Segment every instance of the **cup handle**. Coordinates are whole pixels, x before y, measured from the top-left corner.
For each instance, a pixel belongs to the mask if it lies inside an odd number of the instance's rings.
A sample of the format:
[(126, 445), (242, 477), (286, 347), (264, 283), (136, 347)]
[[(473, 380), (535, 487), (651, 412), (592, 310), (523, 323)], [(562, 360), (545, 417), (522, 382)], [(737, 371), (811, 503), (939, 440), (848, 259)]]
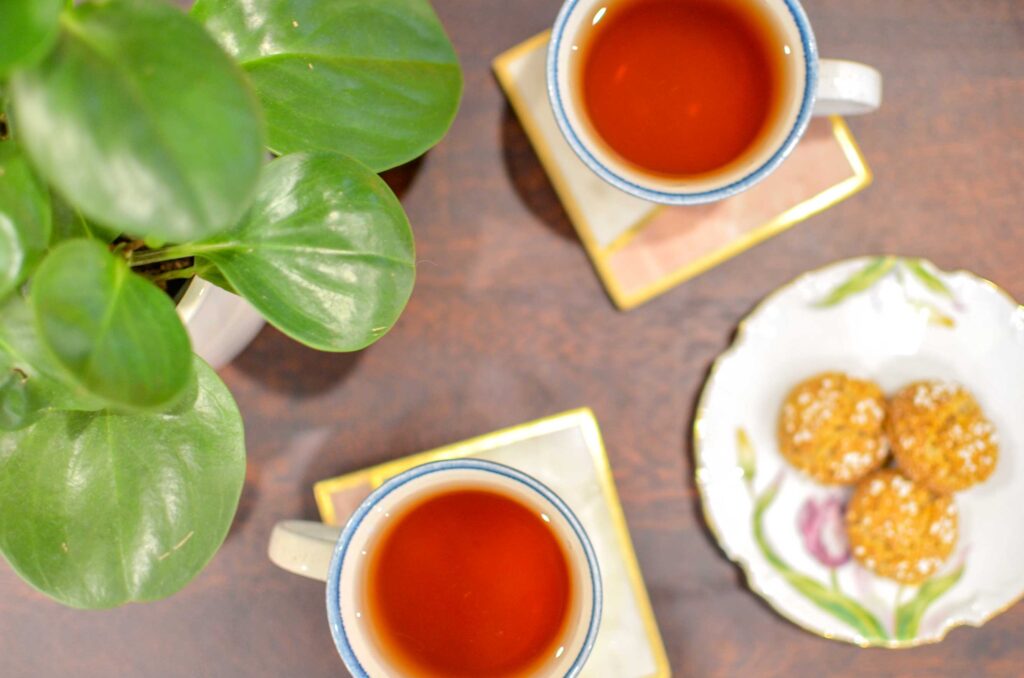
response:
[(871, 66), (852, 61), (828, 59), (820, 59), (819, 65), (817, 97), (813, 113), (817, 116), (826, 115), (857, 115), (871, 112), (879, 108), (882, 98), (882, 75)]
[(268, 546), (268, 556), (273, 563), (290, 572), (321, 581), (326, 581), (335, 545), (340, 534), (340, 528), (309, 521), (288, 520), (277, 523), (272, 532)]

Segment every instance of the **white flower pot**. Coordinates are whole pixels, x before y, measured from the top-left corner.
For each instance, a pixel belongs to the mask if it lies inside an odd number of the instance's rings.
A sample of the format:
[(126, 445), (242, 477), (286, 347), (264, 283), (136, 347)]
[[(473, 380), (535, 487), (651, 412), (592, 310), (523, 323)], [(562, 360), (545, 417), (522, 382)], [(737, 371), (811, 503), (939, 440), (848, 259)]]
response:
[(186, 327), (192, 342), (193, 350), (213, 368), (218, 369), (228, 364), (248, 346), (266, 323), (248, 301), (196, 276), (192, 279), (177, 305), (177, 311)]

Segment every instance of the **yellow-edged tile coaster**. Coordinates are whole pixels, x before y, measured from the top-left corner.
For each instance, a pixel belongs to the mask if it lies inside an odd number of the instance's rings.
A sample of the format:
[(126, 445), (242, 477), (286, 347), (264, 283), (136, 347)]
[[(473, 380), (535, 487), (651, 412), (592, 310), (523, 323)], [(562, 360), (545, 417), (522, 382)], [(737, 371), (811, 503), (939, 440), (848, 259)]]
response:
[(494, 70), (579, 235), (611, 299), (622, 310), (634, 308), (818, 212), (831, 207), (870, 184), (872, 175), (845, 122), (839, 117), (813, 119), (805, 135), (788, 158), (773, 174), (746, 192), (711, 205), (666, 207), (640, 200), (605, 183), (585, 166), (561, 135), (547, 98), (545, 66), (548, 40), (547, 31), (503, 53), (493, 61)]
[(604, 606), (599, 633), (590, 657), (580, 676), (587, 678), (667, 678), (671, 675), (665, 652), (633, 548), (596, 419), (590, 409), (579, 409), (503, 430), (317, 483), (314, 492), (323, 522), (340, 526), (369, 493), (388, 479), (417, 465), (443, 459), (475, 457), (513, 466), (545, 483), (570, 506), (584, 527), (596, 552), (602, 575)]

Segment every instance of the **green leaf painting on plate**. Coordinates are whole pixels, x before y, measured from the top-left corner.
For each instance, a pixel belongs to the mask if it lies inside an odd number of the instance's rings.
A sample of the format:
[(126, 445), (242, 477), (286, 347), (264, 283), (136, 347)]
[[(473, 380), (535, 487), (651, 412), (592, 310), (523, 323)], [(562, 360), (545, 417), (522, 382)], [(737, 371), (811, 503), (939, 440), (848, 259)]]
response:
[(23, 282), (41, 258), (49, 243), (51, 226), (49, 196), (46, 190), (34, 176), (28, 164), (13, 142), (4, 140), (0, 145), (0, 300)]
[(951, 301), (954, 311), (964, 310), (957, 300), (948, 284), (929, 268), (929, 264), (924, 259), (889, 256), (873, 257), (863, 266), (834, 288), (814, 305), (820, 308), (831, 308), (844, 302), (849, 298), (867, 291), (894, 272), (902, 289), (907, 303), (924, 316), (928, 323), (949, 329), (956, 327), (956, 322), (952, 312), (946, 312), (933, 302), (917, 298), (911, 294), (907, 284), (907, 274), (918, 282), (931, 295), (942, 297), (948, 306)]
[(11, 81), (16, 133), (39, 171), (72, 205), (100, 224), (116, 224), (120, 230), (137, 237), (155, 236), (171, 242), (200, 238), (233, 226), (248, 204), (263, 161), (263, 136), (258, 104), (241, 71), (198, 24), (171, 5), (159, 0), (112, 0), (101, 3), (84, 3), (61, 14), (61, 31), (52, 53), (35, 66), (17, 71)]
[(807, 599), (823, 610), (852, 627), (862, 637), (870, 643), (880, 643), (887, 639), (888, 635), (885, 629), (874, 615), (854, 599), (814, 579), (795, 570), (771, 548), (764, 530), (764, 515), (776, 497), (781, 484), (781, 476), (757, 498), (752, 518), (752, 525), (755, 541), (768, 563), (788, 581), (791, 586)]
[(844, 301), (851, 296), (867, 290), (884, 277), (892, 270), (896, 263), (896, 257), (876, 257), (842, 283), (833, 289), (828, 295), (818, 302), (818, 306), (825, 307), (834, 306)]
[(738, 465), (743, 477), (744, 481), (750, 486), (756, 476), (756, 455), (751, 441), (745, 429), (739, 428), (736, 434), (736, 441)]
[(953, 294), (949, 287), (936, 275), (928, 269), (923, 260), (914, 258), (908, 258), (901, 260), (904, 265), (926, 288), (935, 293), (951, 298), (953, 298)]
[(28, 428), (0, 438), (0, 551), (20, 575), (46, 594), (69, 606), (97, 608), (162, 598), (179, 590), (204, 567), (224, 540), (236, 509), (245, 474), (243, 431), (240, 415), (226, 387), (210, 368), (196, 358), (195, 406), (178, 413), (154, 414), (51, 412)]
[(56, 38), (58, 30), (58, 18), (63, 5), (63, 0), (5, 0), (0, 7), (0, 75), (7, 73), (14, 67), (27, 65), (43, 57)]
[(107, 248), (93, 240), (75, 239), (60, 244), (47, 255), (35, 275), (31, 295), (41, 341), (78, 384), (109, 403), (132, 409), (157, 409), (171, 404), (183, 392), (192, 376), (190, 343), (170, 298), (153, 284), (132, 273), (125, 262), (108, 252)]
[(913, 598), (897, 607), (895, 624), (896, 628), (896, 637), (900, 640), (912, 640), (918, 636), (920, 623), (929, 606), (957, 583), (963, 575), (965, 565), (961, 565), (954, 571), (946, 575), (933, 578), (921, 585)]
[[(854, 630), (865, 644), (883, 646), (911, 644), (917, 639), (921, 620), (932, 604), (960, 581), (964, 570), (964, 564), (945, 575), (932, 578), (919, 586), (911, 599), (895, 607), (893, 615), (893, 628), (891, 633), (871, 611), (857, 599), (841, 591), (835, 567), (831, 569), (830, 583), (826, 584), (795, 569), (774, 549), (765, 527), (765, 516), (778, 496), (785, 477), (783, 471), (765, 488), (758, 494), (752, 494), (753, 506), (751, 517), (751, 530), (756, 547), (769, 566), (784, 578), (789, 585), (805, 599)], [(736, 437), (738, 442), (737, 463), (740, 468), (757, 468), (750, 459), (753, 448), (745, 429), (738, 427)]]
[(346, 154), (378, 172), (418, 157), (443, 137), (456, 114), (462, 87), (462, 77), (456, 54), (430, 4), (425, 0), (275, 0), (198, 0), (192, 10), (229, 54), (239, 59), (255, 86), (267, 118), (270, 148), (279, 154), (312, 151), (328, 151)]
[(415, 276), (414, 242), (408, 221), (393, 193), (378, 176), (352, 159), (332, 154), (298, 154), (279, 158), (267, 166), (252, 209), (237, 229), (188, 248), (202, 265), (212, 263), (235, 291), (253, 304), (272, 325), (304, 344), (325, 351), (355, 351), (375, 342), (395, 323), (410, 296)]

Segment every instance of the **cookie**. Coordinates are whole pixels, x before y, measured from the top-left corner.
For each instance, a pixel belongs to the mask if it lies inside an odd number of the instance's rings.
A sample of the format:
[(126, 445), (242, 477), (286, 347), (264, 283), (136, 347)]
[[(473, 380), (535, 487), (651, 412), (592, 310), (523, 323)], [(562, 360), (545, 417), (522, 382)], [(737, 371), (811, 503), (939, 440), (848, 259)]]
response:
[(994, 426), (986, 417), (974, 397), (963, 387), (952, 382), (922, 381), (906, 386), (890, 400), (887, 430), (897, 464), (906, 475), (936, 492), (947, 493), (963, 490), (988, 478), (995, 470), (999, 452), (997, 433)]
[(954, 549), (958, 535), (958, 512), (953, 496), (936, 493), (890, 468), (872, 473), (858, 483), (847, 507), (845, 519), (852, 555), (862, 565), (876, 574), (910, 585), (918, 584), (930, 578), (948, 558)]
[(793, 466), (823, 484), (852, 484), (883, 464), (888, 454), (888, 446), (884, 430), (885, 400), (882, 390), (874, 383), (853, 378), (841, 373), (830, 372), (814, 376), (793, 388), (784, 401), (778, 423), (778, 438), (781, 453)]

